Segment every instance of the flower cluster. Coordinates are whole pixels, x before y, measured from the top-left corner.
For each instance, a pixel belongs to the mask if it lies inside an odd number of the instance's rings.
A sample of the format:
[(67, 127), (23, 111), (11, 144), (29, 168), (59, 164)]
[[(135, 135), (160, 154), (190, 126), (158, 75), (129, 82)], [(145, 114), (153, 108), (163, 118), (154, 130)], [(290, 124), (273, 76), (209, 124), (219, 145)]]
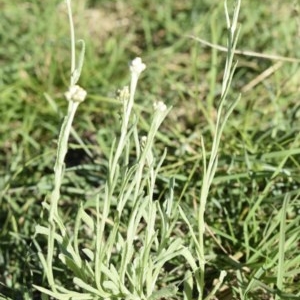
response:
[(154, 102), (153, 106), (155, 111), (158, 111), (163, 112), (167, 110), (167, 107), (163, 101), (156, 101), (158, 102)]
[(73, 85), (75, 86), (71, 86), (67, 92), (65, 94), (66, 99), (69, 101), (79, 102), (83, 102), (85, 99), (87, 94), (86, 90), (77, 85)]
[(140, 57), (136, 57), (133, 61), (132, 59), (130, 66), (129, 66), (131, 73), (136, 75), (137, 77), (146, 69), (146, 65), (143, 63), (141, 58)]

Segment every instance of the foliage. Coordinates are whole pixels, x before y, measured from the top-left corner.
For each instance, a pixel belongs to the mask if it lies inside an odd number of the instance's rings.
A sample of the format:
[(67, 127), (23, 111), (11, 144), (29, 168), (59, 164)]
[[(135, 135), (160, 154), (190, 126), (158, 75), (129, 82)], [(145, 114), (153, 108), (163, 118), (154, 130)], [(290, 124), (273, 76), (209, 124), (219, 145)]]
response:
[[(70, 47), (68, 17), (65, 2), (13, 1), (2, 0), (0, 33), (2, 45), (0, 52), (1, 169), (0, 260), (0, 296), (6, 299), (46, 299), (46, 295), (61, 299), (225, 299), (298, 299), (299, 267), (299, 156), (300, 152), (298, 86), (299, 69), (297, 57), (299, 46), (299, 7), (289, 1), (275, 2), (242, 1), (239, 18), (241, 26), (237, 44), (232, 28), (236, 1), (227, 1), (228, 15), (224, 14), (223, 1), (72, 1), (76, 38), (86, 41)], [(76, 84), (80, 74), (79, 82), (89, 94), (78, 108), (73, 125), (62, 144), (67, 122), (63, 120), (66, 111), (71, 113), (72, 96), (66, 102), (64, 92)], [(125, 87), (116, 98), (116, 90), (128, 84), (126, 61), (140, 55), (147, 64), (136, 91), (131, 85), (129, 98)], [(63, 144), (64, 150), (58, 165), (62, 174), (53, 175), (57, 146), (60, 150)], [(216, 45), (227, 46), (233, 52), (221, 52)], [(215, 44), (209, 48), (196, 38)], [(80, 54), (85, 49), (84, 65)], [(153, 111), (152, 103), (160, 104)], [(235, 46), (237, 53), (232, 57)]]

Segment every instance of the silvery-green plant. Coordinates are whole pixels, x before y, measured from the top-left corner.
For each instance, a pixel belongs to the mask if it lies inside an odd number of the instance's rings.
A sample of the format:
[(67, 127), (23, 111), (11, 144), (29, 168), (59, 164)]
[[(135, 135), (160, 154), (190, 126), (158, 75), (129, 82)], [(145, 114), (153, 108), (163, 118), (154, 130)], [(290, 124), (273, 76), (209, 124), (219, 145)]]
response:
[[(119, 137), (112, 142), (106, 183), (94, 199), (95, 217), (91, 217), (84, 207), (84, 203), (80, 204), (73, 228), (65, 228), (58, 205), (61, 198), (60, 190), (64, 173), (65, 164), (64, 162), (68, 147), (68, 140), (77, 107), (86, 98), (86, 91), (76, 85), (80, 75), (83, 62), (84, 44), (81, 40), (82, 50), (77, 67), (75, 61), (75, 40), (70, 1), (66, 1), (68, 6), (71, 32), (71, 72), (70, 87), (65, 96), (70, 104), (59, 134), (56, 162), (54, 168), (54, 187), (49, 200), (44, 206), (48, 216), (47, 226), (36, 225), (36, 235), (47, 236), (47, 254), (44, 255), (38, 245), (39, 255), (47, 281), (46, 286), (33, 286), (46, 297), (50, 296), (56, 299), (147, 299), (152, 300), (174, 296), (177, 288), (171, 284), (159, 289), (157, 282), (166, 262), (178, 256), (184, 256), (188, 261), (193, 262), (192, 256), (179, 237), (171, 236), (177, 216), (173, 207), (173, 195), (174, 181), (170, 181), (169, 195), (164, 202), (158, 202), (154, 196), (157, 176), (166, 153), (157, 161), (153, 151), (155, 136), (160, 126), (170, 109), (161, 101), (154, 102), (152, 119), (148, 133), (144, 136), (139, 135), (138, 118), (133, 111), (135, 93), (139, 76), (147, 68), (140, 58), (134, 59), (130, 65), (131, 80), (130, 87), (124, 87), (119, 93), (119, 101), (121, 108), (121, 127)], [(55, 263), (58, 258), (63, 266), (65, 276), (73, 279), (73, 288), (63, 286), (55, 276)], [(89, 248), (81, 243), (80, 235), (88, 231), (92, 236)], [(134, 160), (131, 153), (135, 153)], [(112, 210), (112, 202), (115, 206)]]
[[(56, 292), (56, 288), (54, 280), (52, 263), (55, 249), (55, 240), (59, 237), (66, 241), (66, 229), (58, 213), (58, 204), (60, 197), (60, 190), (64, 173), (65, 165), (64, 161), (68, 148), (68, 141), (76, 111), (80, 103), (81, 103), (85, 100), (87, 93), (84, 89), (77, 85), (80, 75), (83, 63), (84, 49), (84, 41), (79, 41), (82, 45), (82, 50), (77, 64), (76, 66), (75, 49), (75, 38), (73, 22), (71, 10), (71, 4), (68, 0), (66, 1), (70, 18), (69, 17), (71, 32), (70, 31), (71, 41), (71, 73), (69, 90), (64, 94), (68, 102), (68, 110), (62, 124), (58, 140), (56, 161), (54, 167), (54, 187), (50, 197), (49, 204), (44, 202), (44, 207), (48, 210), (49, 214), (48, 219), (48, 229), (37, 225), (36, 233), (42, 233), (47, 234), (48, 238), (47, 243), (47, 254), (46, 259), (40, 251), (39, 256), (43, 266), (50, 287)], [(59, 236), (56, 230), (57, 226), (59, 229)]]
[[(37, 225), (35, 233), (47, 236), (47, 253), (45, 257), (40, 250), (39, 255), (49, 287), (35, 286), (39, 291), (56, 299), (157, 299), (175, 296), (177, 288), (171, 284), (163, 288), (157, 288), (157, 282), (165, 263), (178, 256), (183, 256), (192, 270), (185, 275), (183, 295), (185, 299), (194, 299), (191, 292), (195, 281), (198, 291), (198, 299), (204, 299), (205, 251), (204, 247), (205, 211), (209, 191), (217, 166), (219, 145), (224, 127), (238, 100), (234, 101), (225, 112), (224, 106), (235, 68), (233, 64), (233, 55), (237, 40), (236, 26), (241, 0), (237, 0), (233, 18), (231, 22), (225, 0), (225, 10), (228, 29), (228, 53), (225, 68), (221, 95), (211, 152), (208, 161), (203, 139), (202, 146), (204, 169), (198, 214), (198, 227), (196, 232), (181, 207), (174, 205), (173, 193), (174, 181), (170, 180), (169, 195), (163, 203), (155, 200), (154, 195), (157, 176), (166, 152), (158, 162), (153, 152), (155, 137), (160, 126), (170, 109), (161, 101), (154, 102), (154, 109), (148, 134), (140, 137), (138, 127), (138, 116), (133, 112), (135, 93), (139, 77), (146, 68), (140, 57), (135, 59), (130, 63), (131, 85), (120, 90), (118, 99), (121, 107), (121, 121), (119, 137), (112, 143), (108, 166), (107, 179), (103, 187), (94, 199), (96, 218), (91, 217), (84, 208), (84, 203), (80, 204), (73, 229), (66, 228), (60, 216), (58, 206), (64, 170), (64, 160), (67, 152), (69, 135), (77, 107), (86, 98), (86, 91), (77, 85), (82, 68), (84, 52), (84, 44), (81, 40), (82, 49), (77, 66), (75, 58), (75, 38), (70, 1), (66, 1), (68, 6), (71, 32), (71, 74), (69, 90), (64, 94), (69, 103), (68, 111), (61, 128), (58, 143), (57, 155), (54, 171), (54, 188), (49, 203), (43, 204), (48, 213), (48, 226)], [(182, 240), (172, 234), (178, 216), (176, 206), (187, 224), (195, 245), (196, 257), (184, 246)], [(69, 276), (73, 278), (74, 288), (66, 287), (55, 280), (53, 263), (57, 257), (59, 258)], [(88, 230), (93, 235), (93, 242), (87, 247), (80, 242), (80, 234)], [(205, 299), (210, 299), (221, 285), (226, 273), (222, 270), (219, 283)], [(131, 153), (135, 153), (134, 161)]]
[[(236, 106), (240, 98), (240, 96), (225, 109), (228, 93), (237, 63), (233, 63), (234, 52), (236, 48), (239, 30), (237, 30), (239, 12), (241, 1), (236, 0), (232, 21), (230, 18), (228, 10), (227, 1), (224, 2), (226, 20), (228, 33), (227, 46), (227, 54), (223, 77), (220, 102), (217, 111), (217, 115), (215, 127), (213, 135), (213, 142), (209, 158), (207, 158), (207, 154), (203, 138), (201, 137), (203, 160), (203, 172), (201, 180), (201, 187), (199, 201), (199, 207), (197, 213), (197, 221), (198, 223), (197, 230), (194, 229), (189, 220), (182, 209), (179, 207), (180, 213), (182, 217), (188, 225), (192, 237), (194, 241), (197, 257), (197, 262), (195, 261), (198, 267), (194, 273), (197, 287), (199, 295), (198, 298), (200, 300), (204, 299), (205, 275), (205, 267), (206, 263), (204, 242), (205, 236), (205, 211), (210, 189), (218, 164), (218, 152), (223, 131), (229, 117)], [(205, 299), (211, 299), (223, 281), (226, 275), (226, 271), (220, 271), (219, 283)]]

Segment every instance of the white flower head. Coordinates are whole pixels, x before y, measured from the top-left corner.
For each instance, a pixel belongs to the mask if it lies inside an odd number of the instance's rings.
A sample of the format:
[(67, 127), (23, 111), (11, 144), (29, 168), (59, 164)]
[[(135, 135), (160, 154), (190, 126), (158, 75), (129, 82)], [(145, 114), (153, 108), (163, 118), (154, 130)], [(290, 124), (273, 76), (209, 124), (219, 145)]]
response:
[(167, 107), (163, 101), (157, 101), (155, 102), (154, 102), (153, 106), (155, 111), (158, 111), (163, 112), (167, 110)]
[(71, 86), (67, 92), (65, 94), (66, 99), (69, 101), (79, 102), (83, 102), (85, 99), (87, 95), (87, 94), (86, 90), (77, 85), (73, 85), (75, 86)]
[(142, 136), (140, 141), (141, 145), (141, 147), (143, 150), (146, 145), (147, 141), (147, 136)]
[(146, 69), (146, 65), (143, 63), (141, 58), (140, 57), (136, 57), (135, 59), (131, 61), (130, 65), (130, 69), (131, 73), (136, 75), (137, 77)]
[(124, 88), (118, 90), (117, 92), (118, 96), (118, 98), (121, 102), (125, 102), (128, 101), (128, 100), (130, 96), (129, 88), (130, 87), (127, 86), (123, 87)]

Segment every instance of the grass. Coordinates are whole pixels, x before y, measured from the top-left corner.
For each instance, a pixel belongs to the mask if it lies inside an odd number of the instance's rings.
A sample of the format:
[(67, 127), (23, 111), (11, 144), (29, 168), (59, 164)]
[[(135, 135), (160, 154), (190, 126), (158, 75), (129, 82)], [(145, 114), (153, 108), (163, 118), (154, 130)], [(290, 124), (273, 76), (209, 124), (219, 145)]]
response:
[[(211, 299), (299, 299), (299, 196), (300, 188), (299, 83), (299, 63), (269, 58), (273, 55), (299, 59), (299, 7), (287, 0), (278, 4), (273, 1), (242, 1), (238, 19), (241, 26), (236, 48), (240, 51), (246, 50), (263, 54), (265, 58), (236, 54), (232, 62), (238, 61), (227, 97), (223, 104), (222, 119), (241, 92), (241, 99), (233, 109), (220, 136), (217, 124), (227, 54), (196, 40), (200, 38), (213, 44), (225, 46), (228, 35), (222, 1), (123, 1), (77, 1), (72, 4), (76, 37), (85, 40), (85, 57), (79, 83), (89, 94), (77, 110), (70, 136), (61, 186), (57, 214), (48, 205), (55, 178), (53, 174), (60, 129), (68, 108), (64, 95), (70, 84), (70, 45), (68, 17), (65, 2), (53, 1), (46, 3), (2, 0), (0, 33), (2, 44), (0, 51), (1, 170), (0, 259), (0, 296), (4, 299), (46, 299), (46, 292), (56, 299), (69, 299), (67, 293), (78, 299), (134, 299), (203, 299), (211, 294)], [(117, 90), (129, 84), (128, 60), (141, 56), (147, 67), (139, 79), (133, 107), (129, 119), (124, 118), (127, 102), (126, 89), (117, 96)], [(152, 103), (161, 100), (170, 110), (153, 112)], [(234, 1), (228, 1), (229, 17), (233, 17)], [(218, 159), (210, 178), (206, 168)], [(220, 147), (214, 148), (218, 137)], [(199, 269), (205, 257), (205, 267)]]

